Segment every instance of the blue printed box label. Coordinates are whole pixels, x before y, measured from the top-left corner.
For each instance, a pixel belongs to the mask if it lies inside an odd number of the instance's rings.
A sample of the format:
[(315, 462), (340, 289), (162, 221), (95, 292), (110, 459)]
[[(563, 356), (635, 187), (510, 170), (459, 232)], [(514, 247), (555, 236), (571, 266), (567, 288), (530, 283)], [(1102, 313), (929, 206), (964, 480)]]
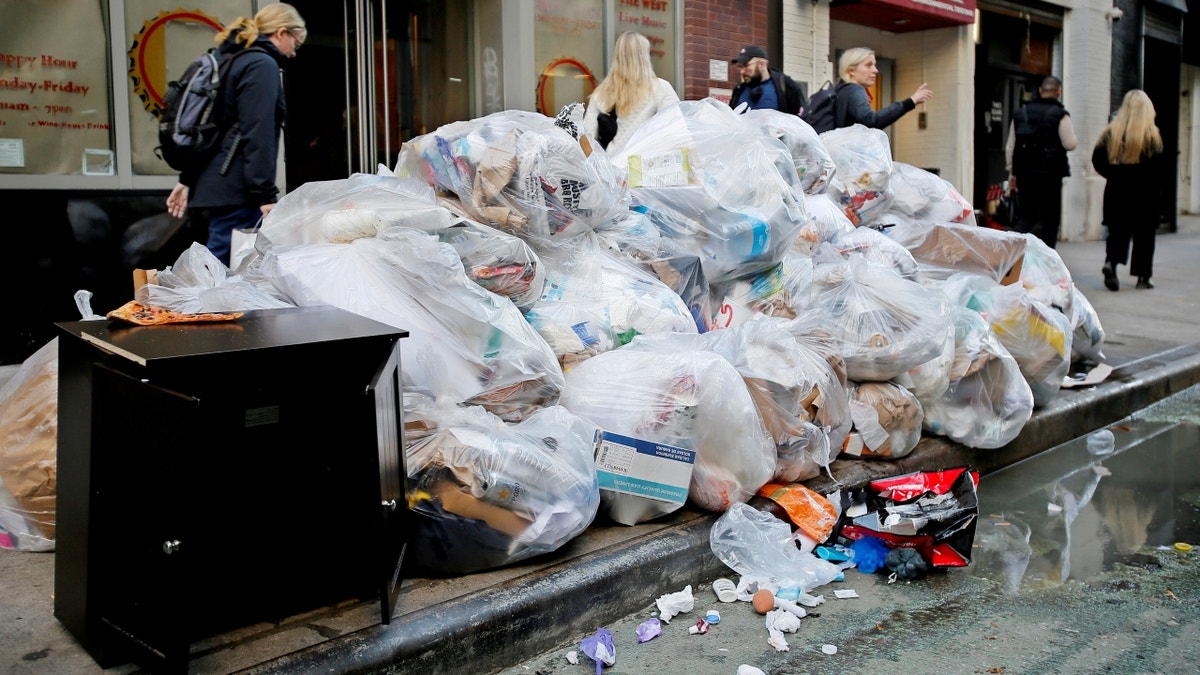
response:
[(629, 437), (601, 430), (597, 435), (595, 460), (600, 488), (661, 501), (683, 504), (686, 500), (696, 453), (684, 448)]

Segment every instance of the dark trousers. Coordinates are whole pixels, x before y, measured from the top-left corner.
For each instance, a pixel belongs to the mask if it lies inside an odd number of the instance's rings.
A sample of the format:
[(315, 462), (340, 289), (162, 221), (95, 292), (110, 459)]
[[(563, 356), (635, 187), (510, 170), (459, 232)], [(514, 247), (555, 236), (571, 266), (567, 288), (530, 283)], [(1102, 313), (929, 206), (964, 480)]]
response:
[(1060, 226), (1062, 206), (1062, 182), (1061, 177), (1035, 175), (1016, 176), (1019, 198), (1019, 214), (1016, 230), (1023, 233), (1031, 233), (1038, 237), (1052, 249), (1056, 247)]
[(1151, 277), (1153, 273), (1152, 266), (1156, 240), (1157, 222), (1153, 219), (1144, 219), (1139, 222), (1113, 222), (1105, 221), (1108, 231), (1106, 243), (1106, 261), (1115, 264), (1125, 264), (1128, 259), (1131, 240), (1132, 242), (1132, 258), (1129, 271), (1133, 277)]
[(257, 226), (262, 216), (261, 211), (258, 207), (248, 206), (216, 208), (207, 210), (207, 235), (206, 246), (226, 266), (230, 265), (232, 231), (239, 229), (251, 229)]

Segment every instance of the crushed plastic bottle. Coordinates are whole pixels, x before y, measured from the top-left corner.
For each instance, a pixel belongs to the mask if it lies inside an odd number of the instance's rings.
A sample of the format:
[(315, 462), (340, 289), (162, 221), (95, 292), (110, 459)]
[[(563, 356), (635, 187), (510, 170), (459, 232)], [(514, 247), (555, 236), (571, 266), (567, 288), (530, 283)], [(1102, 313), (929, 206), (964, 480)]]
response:
[(1087, 439), (1087, 448), (1089, 453), (1093, 455), (1100, 456), (1111, 454), (1115, 448), (1115, 437), (1112, 431), (1107, 429), (1102, 429), (1089, 435)]

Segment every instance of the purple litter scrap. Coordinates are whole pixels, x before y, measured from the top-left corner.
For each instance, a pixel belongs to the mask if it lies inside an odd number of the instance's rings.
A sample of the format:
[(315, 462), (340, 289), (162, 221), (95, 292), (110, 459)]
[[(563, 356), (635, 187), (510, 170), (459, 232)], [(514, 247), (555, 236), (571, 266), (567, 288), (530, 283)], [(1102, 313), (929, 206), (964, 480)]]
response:
[(662, 634), (661, 623), (659, 619), (653, 617), (643, 622), (635, 629), (638, 637), (638, 643), (644, 643)]
[(604, 665), (612, 666), (615, 662), (615, 649), (610, 631), (605, 628), (599, 628), (594, 636), (584, 638), (581, 642), (581, 651), (596, 663), (596, 675), (602, 675)]

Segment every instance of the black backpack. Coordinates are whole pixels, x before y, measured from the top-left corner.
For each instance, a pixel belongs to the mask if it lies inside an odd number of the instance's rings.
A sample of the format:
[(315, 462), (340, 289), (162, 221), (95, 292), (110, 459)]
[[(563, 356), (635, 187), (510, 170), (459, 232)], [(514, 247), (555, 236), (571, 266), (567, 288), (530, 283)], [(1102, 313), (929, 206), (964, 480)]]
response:
[(827, 80), (824, 85), (810, 99), (807, 106), (802, 111), (800, 117), (820, 134), (837, 128), (837, 87)]
[[(180, 78), (169, 83), (164, 100), (164, 111), (159, 126), (159, 146), (155, 148), (155, 153), (172, 168), (179, 171), (199, 171), (208, 163), (219, 148), (225, 133), (237, 124), (226, 125), (220, 116), (221, 106), (222, 82), (234, 60), (241, 55), (253, 51), (268, 53), (260, 47), (249, 47), (233, 53), (221, 53), (215, 47), (196, 58), (185, 70)], [(222, 176), (226, 171), (233, 154), (232, 149), (221, 169)]]

